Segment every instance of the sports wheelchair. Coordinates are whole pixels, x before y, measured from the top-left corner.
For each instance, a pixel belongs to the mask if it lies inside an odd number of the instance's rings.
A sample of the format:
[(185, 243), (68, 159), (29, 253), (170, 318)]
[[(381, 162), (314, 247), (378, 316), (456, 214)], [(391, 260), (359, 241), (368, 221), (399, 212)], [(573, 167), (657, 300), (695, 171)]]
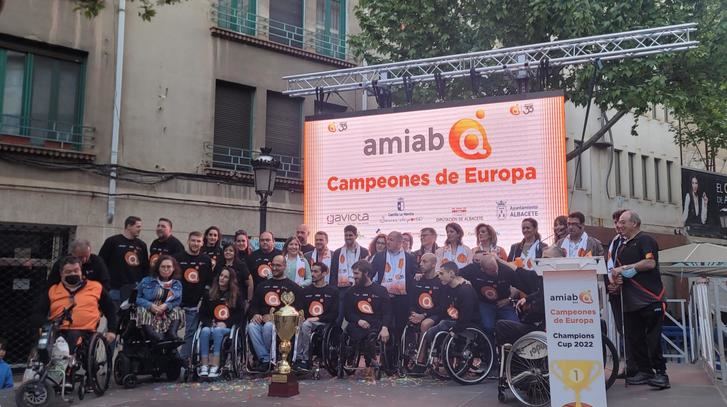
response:
[[(308, 360), (311, 364), (311, 373), (314, 380), (319, 380), (321, 369), (325, 369), (330, 375), (335, 377), (338, 373), (339, 351), (339, 347), (342, 335), (342, 329), (335, 323), (331, 323), (316, 327), (311, 334)], [(307, 373), (304, 371), (300, 371), (296, 373), (302, 374)]]
[[(515, 398), (525, 405), (538, 407), (550, 404), (549, 370), (546, 332), (540, 331), (534, 331), (524, 335), (512, 344), (506, 344), (501, 347), (501, 359), (498, 389), (498, 401), (507, 402), (506, 390), (510, 390)], [(615, 383), (619, 368), (619, 359), (615, 347), (604, 333), (602, 338), (605, 384), (607, 390)]]
[[(243, 377), (245, 372), (245, 357), (246, 341), (245, 328), (239, 325), (233, 325), (229, 334), (224, 337), (221, 350), (219, 366), (220, 372), (219, 377), (230, 379)], [(192, 380), (196, 380), (200, 379), (199, 373), (201, 354), (201, 347), (206, 345), (200, 342), (200, 335), (203, 328), (201, 324), (199, 324), (193, 338), (191, 358), (191, 370), (190, 372)], [(206, 346), (213, 347), (211, 341)]]
[[(369, 332), (367, 336), (359, 343), (354, 343), (349, 334), (344, 330), (341, 335), (339, 343), (337, 374), (339, 379), (352, 374), (361, 369), (360, 364), (361, 357), (364, 357), (366, 368), (372, 368), (375, 379), (380, 381), (382, 374), (383, 367), (388, 365), (387, 360), (387, 345), (378, 338), (379, 332), (375, 331)], [(367, 349), (362, 349), (362, 345), (369, 348), (367, 353)]]
[[(428, 369), (432, 376), (443, 381), (450, 378), (463, 385), (476, 384), (485, 380), (492, 368), (494, 357), (493, 347), (486, 334), (480, 329), (474, 326), (469, 326), (458, 333), (452, 330), (437, 332), (431, 342), (429, 349), (423, 349), (424, 345), (423, 337), (418, 326), (408, 324), (405, 328), (401, 338), (400, 347), (399, 374), (403, 376), (409, 374), (415, 375), (420, 374)], [(427, 352), (424, 365), (417, 363), (421, 351)]]
[(52, 404), (59, 394), (64, 401), (71, 402), (73, 398), (72, 394), (75, 390), (80, 401), (84, 398), (87, 390), (91, 390), (98, 396), (102, 396), (108, 388), (109, 384), (111, 369), (110, 359), (111, 351), (102, 334), (95, 332), (82, 333), (77, 339), (74, 353), (70, 353), (60, 350), (56, 343), (62, 332), (60, 328), (65, 321), (72, 322), (72, 313), (73, 305), (63, 311), (61, 315), (54, 319), (47, 322), (42, 328), (37, 347), (30, 356), (26, 375), (30, 373), (31, 378), (20, 386), (16, 391), (15, 399), (18, 406), (44, 406)]
[(155, 342), (146, 336), (141, 328), (137, 325), (136, 302), (137, 291), (133, 290), (128, 301), (123, 304), (119, 312), (119, 342), (121, 347), (114, 361), (114, 380), (117, 385), (122, 385), (126, 388), (134, 388), (138, 383), (138, 376), (145, 375), (150, 375), (156, 380), (164, 374), (169, 381), (176, 381), (179, 377), (182, 364), (176, 349), (184, 343), (184, 339), (164, 340)]

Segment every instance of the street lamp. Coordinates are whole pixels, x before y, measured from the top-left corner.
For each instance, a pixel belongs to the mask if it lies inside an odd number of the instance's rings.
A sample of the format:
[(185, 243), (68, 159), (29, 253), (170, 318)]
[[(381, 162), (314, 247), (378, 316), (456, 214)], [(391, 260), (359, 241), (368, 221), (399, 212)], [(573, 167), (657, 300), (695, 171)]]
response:
[(270, 155), (272, 148), (262, 147), (260, 155), (252, 161), (252, 165), (254, 173), (254, 182), (255, 190), (260, 198), (260, 234), (266, 230), (266, 217), (268, 198), (272, 195), (274, 190), (277, 172), (280, 166), (280, 162)]

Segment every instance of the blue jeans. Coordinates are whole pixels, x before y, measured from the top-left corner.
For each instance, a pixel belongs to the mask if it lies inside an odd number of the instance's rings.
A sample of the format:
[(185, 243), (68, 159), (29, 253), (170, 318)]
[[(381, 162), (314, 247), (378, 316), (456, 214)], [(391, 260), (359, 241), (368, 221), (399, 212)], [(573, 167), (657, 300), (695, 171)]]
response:
[(198, 310), (195, 308), (185, 309), (185, 331), (184, 338), (185, 342), (180, 353), (180, 357), (183, 361), (187, 362), (191, 355), (192, 344), (194, 337), (198, 324)]
[(207, 357), (209, 353), (210, 336), (212, 336), (213, 344), (213, 356), (218, 357), (220, 356), (222, 346), (224, 338), (231, 332), (231, 328), (211, 327), (205, 327), (201, 329), (199, 338), (200, 346), (200, 355), (203, 357)]
[(490, 340), (494, 341), (494, 330), (496, 321), (501, 320), (506, 320), (520, 322), (515, 309), (510, 303), (498, 308), (496, 304), (491, 303), (487, 303), (480, 301), (479, 306), (480, 315), (483, 327)]
[(270, 362), (270, 352), (274, 333), (273, 330), (274, 327), (272, 322), (265, 322), (264, 324), (260, 324), (250, 321), (247, 326), (247, 332), (256, 354), (260, 362), (265, 363)]

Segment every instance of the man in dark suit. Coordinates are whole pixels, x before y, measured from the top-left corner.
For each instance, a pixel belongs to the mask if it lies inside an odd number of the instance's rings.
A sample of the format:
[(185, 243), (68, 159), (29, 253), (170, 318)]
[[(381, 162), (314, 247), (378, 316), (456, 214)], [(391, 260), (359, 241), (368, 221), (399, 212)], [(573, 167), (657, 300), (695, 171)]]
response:
[[(402, 246), (403, 240), (402, 234), (396, 230), (387, 235), (387, 251), (375, 255), (371, 262), (373, 275), (372, 279), (387, 289), (390, 297), (394, 318), (392, 334), (394, 339), (394, 343), (398, 343), (409, 316), (409, 301), (407, 293), (411, 291), (414, 281), (414, 277), (418, 270), (415, 257), (411, 254), (404, 251)], [(390, 357), (390, 361), (395, 360)]]

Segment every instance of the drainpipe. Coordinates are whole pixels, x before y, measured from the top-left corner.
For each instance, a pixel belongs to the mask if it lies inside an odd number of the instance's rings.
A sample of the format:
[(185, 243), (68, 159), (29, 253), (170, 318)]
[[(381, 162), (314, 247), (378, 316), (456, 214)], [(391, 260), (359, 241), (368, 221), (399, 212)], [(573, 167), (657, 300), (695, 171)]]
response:
[(115, 81), (113, 111), (112, 134), (110, 157), (111, 172), (109, 180), (108, 195), (107, 223), (112, 225), (115, 214), (116, 204), (117, 181), (116, 183), (118, 159), (119, 135), (121, 112), (121, 100), (124, 51), (125, 23), (125, 8), (126, 0), (119, 0), (118, 10), (117, 37), (115, 68)]

